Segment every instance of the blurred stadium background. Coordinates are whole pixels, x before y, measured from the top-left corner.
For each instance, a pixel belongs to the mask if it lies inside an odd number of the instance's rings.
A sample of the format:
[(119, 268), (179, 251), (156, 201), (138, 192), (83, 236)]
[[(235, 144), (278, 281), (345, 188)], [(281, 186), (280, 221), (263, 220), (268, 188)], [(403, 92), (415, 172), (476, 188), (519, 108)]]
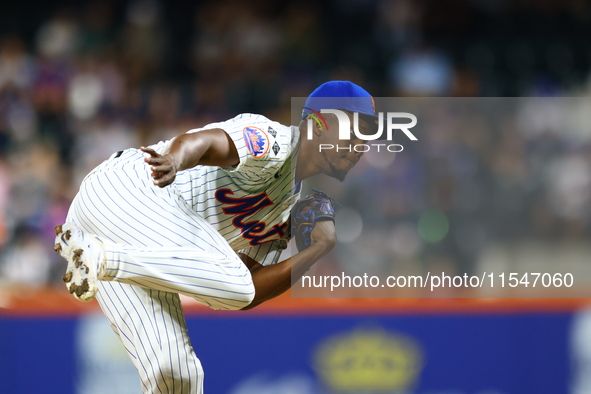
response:
[[(440, 0), (242, 1), (101, 1), (17, 2), (2, 5), (0, 16), (0, 393), (138, 393), (137, 376), (96, 305), (80, 305), (69, 299), (60, 281), (64, 265), (52, 251), (55, 224), (63, 222), (68, 206), (85, 174), (117, 150), (167, 139), (184, 131), (245, 112), (259, 113), (289, 124), (291, 97), (306, 97), (318, 84), (331, 79), (348, 79), (363, 86), (376, 97), (591, 96), (591, 1), (580, 0), (551, 1)], [(585, 299), (539, 300), (302, 300), (287, 296), (247, 313), (214, 313), (187, 302), (187, 319), (193, 343), (205, 367), (207, 393), (419, 393), (424, 394), (591, 393), (591, 323)], [(467, 273), (478, 260), (499, 258), (490, 250), (513, 250), (515, 258), (559, 260), (570, 254), (589, 261), (591, 178), (591, 129), (568, 132), (556, 122), (533, 133), (492, 133), (485, 127), (475, 127), (472, 134), (452, 129), (427, 137), (429, 149), (415, 149), (396, 158), (387, 186), (393, 201), (373, 201), (384, 208), (391, 228), (392, 256), (383, 263), (439, 265)], [(417, 227), (423, 214), (437, 208), (449, 219), (449, 231), (439, 242), (424, 242)], [(352, 176), (338, 200), (355, 199), (354, 189), (373, 187), (367, 165)], [(472, 243), (459, 242), (472, 235)]]

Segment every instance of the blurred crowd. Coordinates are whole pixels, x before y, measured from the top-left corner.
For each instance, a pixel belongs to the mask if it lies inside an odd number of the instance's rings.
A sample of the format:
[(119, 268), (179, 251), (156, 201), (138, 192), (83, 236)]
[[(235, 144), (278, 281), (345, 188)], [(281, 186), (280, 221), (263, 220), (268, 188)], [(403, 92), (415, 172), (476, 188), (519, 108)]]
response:
[(337, 230), (341, 244), (334, 254), (332, 264), (318, 270), (317, 275), (338, 275), (344, 270), (349, 275), (416, 275), (443, 271), (450, 275), (480, 275), (484, 272), (570, 272), (577, 277), (577, 285), (590, 284), (591, 272), (589, 266), (591, 227), (591, 120), (591, 96), (583, 97), (480, 98), (413, 98), (376, 100), (379, 107), (412, 112), (421, 122), (411, 129), (419, 141), (411, 141), (400, 131), (393, 140), (405, 148), (394, 155), (383, 148), (378, 152), (375, 146), (365, 154), (343, 184), (317, 179), (314, 187), (330, 190), (333, 197), (345, 206), (337, 214)]
[[(117, 150), (158, 142), (185, 131), (244, 112), (259, 113), (289, 124), (291, 97), (306, 97), (319, 83), (332, 79), (349, 79), (365, 87), (376, 96), (589, 96), (591, 4), (584, 0), (549, 1), (437, 0), (244, 1), (232, 0), (186, 2), (146, 0), (123, 1), (92, 0), (83, 2), (13, 3), (0, 15), (0, 281), (41, 286), (60, 279), (63, 265), (52, 250), (55, 225), (64, 221), (70, 202), (85, 174)], [(493, 239), (514, 239), (528, 235), (553, 238), (589, 236), (588, 190), (590, 182), (588, 141), (572, 134), (562, 135), (559, 129), (532, 134), (448, 133), (435, 127), (429, 134), (432, 150), (411, 149), (397, 158), (388, 179), (395, 199), (383, 204), (387, 219), (401, 224), (394, 239), (410, 240), (424, 210), (437, 209), (448, 215), (450, 233), (440, 242), (429, 244), (416, 241), (413, 256), (442, 255), (463, 266), (471, 265), (479, 248), (462, 247), (455, 239), (472, 235), (475, 243)], [(370, 179), (371, 168), (360, 166), (355, 179)], [(537, 172), (531, 170), (542, 161), (553, 165)], [(370, 182), (357, 181), (355, 187), (371, 187)], [(397, 242), (407, 251), (412, 242)]]

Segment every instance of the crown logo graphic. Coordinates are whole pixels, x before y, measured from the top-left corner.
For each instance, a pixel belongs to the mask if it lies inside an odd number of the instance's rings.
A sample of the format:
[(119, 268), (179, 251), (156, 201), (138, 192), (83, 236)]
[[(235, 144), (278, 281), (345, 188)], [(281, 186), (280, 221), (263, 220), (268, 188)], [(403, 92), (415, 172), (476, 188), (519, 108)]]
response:
[(319, 346), (315, 355), (315, 369), (325, 385), (335, 392), (394, 392), (407, 389), (415, 383), (422, 367), (422, 353), (418, 344), (411, 338), (381, 330), (357, 330), (350, 333), (331, 337)]

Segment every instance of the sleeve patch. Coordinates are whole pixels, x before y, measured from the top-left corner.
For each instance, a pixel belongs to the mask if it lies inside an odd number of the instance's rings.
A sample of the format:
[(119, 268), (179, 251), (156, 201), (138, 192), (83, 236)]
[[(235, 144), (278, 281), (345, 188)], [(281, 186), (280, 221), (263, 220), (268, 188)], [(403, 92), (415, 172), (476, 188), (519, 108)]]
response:
[(281, 148), (280, 148), (279, 144), (275, 141), (275, 143), (273, 145), (272, 149), (276, 157), (279, 152)]
[(261, 129), (257, 127), (252, 126), (248, 126), (243, 129), (243, 135), (246, 146), (250, 154), (255, 158), (261, 158), (268, 152), (270, 144), (269, 138), (266, 133)]

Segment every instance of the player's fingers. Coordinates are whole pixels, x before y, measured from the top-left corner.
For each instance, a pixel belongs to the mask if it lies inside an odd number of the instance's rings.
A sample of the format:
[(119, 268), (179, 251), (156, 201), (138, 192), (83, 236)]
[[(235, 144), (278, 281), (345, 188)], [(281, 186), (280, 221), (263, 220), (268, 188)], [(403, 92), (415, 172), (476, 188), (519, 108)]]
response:
[(152, 170), (151, 175), (154, 180), (160, 180), (167, 176), (169, 172), (165, 171), (153, 171)]
[(168, 170), (169, 171), (153, 171), (152, 170), (151, 175), (154, 180), (154, 181), (158, 181), (158, 185), (162, 185), (163, 183), (166, 185), (170, 183), (175, 179), (175, 175), (172, 171)]
[(164, 158), (163, 156), (156, 154), (156, 156), (147, 156), (143, 159), (148, 162), (148, 161), (153, 162), (161, 162)]
[(163, 158), (163, 156), (158, 154), (159, 153), (155, 153), (155, 155), (148, 156), (144, 157), (145, 161), (155, 161), (162, 160)]
[(160, 165), (153, 165), (151, 166), (151, 170), (154, 172), (162, 172), (162, 173), (171, 171), (172, 166), (169, 164), (164, 164)]
[(151, 157), (157, 158), (155, 157), (160, 157), (161, 155), (157, 153), (154, 149), (150, 148), (147, 148), (142, 146), (141, 148), (140, 146), (140, 150), (151, 155)]
[(162, 164), (162, 162), (157, 160), (151, 160), (147, 158), (143, 160), (145, 161), (143, 162), (147, 163), (150, 167), (150, 169), (154, 169), (153, 168), (158, 166)]
[(160, 187), (164, 187), (167, 186), (173, 182), (175, 178), (175, 176), (170, 174), (165, 174), (165, 175), (159, 178), (154, 180), (154, 184)]

